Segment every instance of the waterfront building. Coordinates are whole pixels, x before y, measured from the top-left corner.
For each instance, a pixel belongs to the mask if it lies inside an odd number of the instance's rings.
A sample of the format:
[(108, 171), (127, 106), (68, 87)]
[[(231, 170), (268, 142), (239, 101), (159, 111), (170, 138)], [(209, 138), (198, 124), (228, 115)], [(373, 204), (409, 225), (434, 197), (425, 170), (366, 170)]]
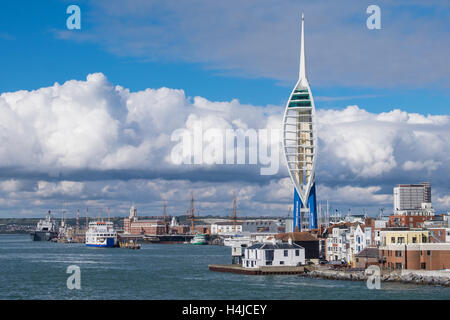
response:
[(450, 269), (450, 243), (419, 243), (397, 244), (399, 243), (383, 246), (379, 248), (381, 261), (381, 266), (385, 269), (393, 270), (394, 269), (426, 270), (441, 270)]
[(210, 227), (211, 233), (211, 234), (216, 235), (214, 234), (223, 235), (229, 235), (238, 233), (242, 233), (242, 222), (226, 221), (217, 221), (219, 222), (212, 223)]
[(275, 238), (284, 242), (289, 242), (289, 239), (291, 239), (293, 243), (299, 245), (305, 249), (305, 259), (320, 259), (320, 240), (315, 237), (309, 232), (291, 232), (289, 233), (282, 233), (278, 234)]
[(326, 240), (326, 259), (329, 261), (342, 261), (350, 264), (353, 259), (354, 255), (362, 251), (367, 245), (364, 228), (364, 225), (359, 223), (347, 223), (329, 226), (328, 236)]
[(142, 234), (157, 235), (161, 235), (166, 233), (167, 227), (162, 220), (154, 219), (156, 220), (139, 220), (137, 214), (137, 209), (134, 207), (130, 207), (130, 214), (128, 218), (124, 218), (124, 233), (127, 234), (141, 235)]
[(292, 230), (286, 230), (286, 232), (293, 231), (300, 231), (306, 229), (318, 229), (317, 218), (315, 176), (315, 166), (317, 154), (317, 137), (315, 125), (315, 108), (314, 101), (306, 75), (306, 71), (304, 37), (304, 17), (302, 13), (302, 21), (300, 53), (299, 76), (297, 83), (292, 91), (286, 106), (283, 118), (283, 136), (282, 140), (285, 159), (290, 177), (294, 187), (294, 202), (293, 223)]
[(247, 232), (254, 233), (261, 232), (270, 233), (274, 233), (274, 234), (279, 232), (280, 224), (281, 223), (277, 220), (269, 220), (257, 219), (259, 220), (254, 219), (256, 220), (251, 220), (243, 221), (242, 224), (242, 232)]
[(346, 232), (349, 230), (343, 225), (337, 226), (331, 229), (332, 231), (327, 238), (326, 243), (326, 260), (331, 261), (345, 261), (346, 259), (347, 246), (346, 243)]
[(305, 249), (291, 241), (287, 243), (276, 242), (274, 238), (272, 242), (260, 243), (254, 244), (247, 248), (245, 248), (244, 255), (242, 262), (242, 266), (245, 268), (256, 268), (270, 266), (297, 266), (305, 264)]
[(410, 230), (406, 228), (388, 228), (380, 232), (381, 242), (380, 246), (387, 246), (393, 244), (400, 244), (400, 245), (404, 244), (425, 243), (429, 243), (429, 237), (430, 239), (429, 231), (425, 230)]
[(387, 220), (376, 219), (372, 218), (366, 218), (365, 223), (364, 222), (365, 227), (366, 245), (371, 245), (378, 246), (381, 244), (381, 240), (380, 231), (386, 228), (388, 224)]
[(352, 260), (352, 265), (354, 268), (365, 269), (370, 265), (379, 265), (379, 251), (378, 247), (367, 247), (362, 250), (362, 251), (355, 255), (353, 262)]

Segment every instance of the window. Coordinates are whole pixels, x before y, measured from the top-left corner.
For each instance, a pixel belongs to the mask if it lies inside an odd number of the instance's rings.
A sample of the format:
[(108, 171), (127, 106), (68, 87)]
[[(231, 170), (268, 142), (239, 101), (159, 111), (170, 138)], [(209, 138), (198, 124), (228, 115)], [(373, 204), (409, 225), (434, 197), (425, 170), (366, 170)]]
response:
[(288, 255), (288, 250), (284, 250), (284, 256), (287, 257)]
[(266, 260), (272, 261), (274, 258), (274, 250), (266, 250)]
[(412, 238), (412, 243), (416, 243), (417, 242), (417, 238), (415, 237)]
[(395, 257), (402, 257), (403, 256), (402, 251), (395, 251)]
[(421, 263), (421, 269), (426, 269), (426, 263)]
[(391, 237), (391, 242), (394, 243), (395, 243), (395, 237)]
[(284, 265), (284, 261), (280, 261), (280, 265)]
[(431, 251), (429, 250), (427, 250), (427, 256), (430, 256), (431, 255)]
[(272, 265), (272, 261), (266, 261), (266, 265)]
[(395, 266), (396, 269), (402, 269), (402, 263), (396, 263)]
[(299, 256), (299, 250), (297, 250), (299, 249), (295, 250), (295, 255), (298, 256)]

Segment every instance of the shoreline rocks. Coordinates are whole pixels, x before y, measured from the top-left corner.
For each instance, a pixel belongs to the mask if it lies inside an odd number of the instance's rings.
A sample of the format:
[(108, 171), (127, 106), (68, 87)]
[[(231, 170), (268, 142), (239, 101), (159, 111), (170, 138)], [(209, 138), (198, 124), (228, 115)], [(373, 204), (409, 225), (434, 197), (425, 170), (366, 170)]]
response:
[[(412, 272), (401, 275), (396, 272), (386, 272), (382, 274), (380, 280), (383, 282), (395, 282), (415, 284), (426, 285), (434, 285), (446, 287), (450, 287), (450, 278), (447, 276), (425, 276)], [(362, 281), (366, 281), (368, 277), (363, 271), (352, 271), (318, 270), (312, 270), (312, 271), (305, 273), (301, 275), (302, 277), (315, 278), (321, 278), (331, 280)]]

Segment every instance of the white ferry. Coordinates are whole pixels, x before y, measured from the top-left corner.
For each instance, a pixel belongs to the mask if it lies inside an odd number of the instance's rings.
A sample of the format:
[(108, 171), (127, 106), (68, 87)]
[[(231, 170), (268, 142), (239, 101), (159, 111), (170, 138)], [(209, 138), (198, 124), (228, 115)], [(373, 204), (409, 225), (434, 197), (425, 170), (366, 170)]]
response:
[(108, 222), (99, 221), (95, 222), (89, 222), (89, 228), (86, 233), (85, 242), (86, 246), (97, 247), (115, 247), (118, 245), (117, 238), (117, 234), (113, 226), (113, 222)]

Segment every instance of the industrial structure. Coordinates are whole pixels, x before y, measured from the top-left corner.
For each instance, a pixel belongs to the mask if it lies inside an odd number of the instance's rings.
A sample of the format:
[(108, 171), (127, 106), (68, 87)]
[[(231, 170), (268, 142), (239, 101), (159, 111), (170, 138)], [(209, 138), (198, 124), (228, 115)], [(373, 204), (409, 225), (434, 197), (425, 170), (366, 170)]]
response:
[(317, 229), (317, 219), (315, 177), (315, 168), (317, 153), (317, 137), (315, 129), (315, 109), (314, 102), (306, 75), (305, 62), (304, 29), (304, 17), (302, 13), (301, 45), (300, 54), (299, 79), (291, 94), (286, 106), (283, 119), (283, 149), (290, 177), (294, 185), (294, 196), (293, 231), (308, 229)]

